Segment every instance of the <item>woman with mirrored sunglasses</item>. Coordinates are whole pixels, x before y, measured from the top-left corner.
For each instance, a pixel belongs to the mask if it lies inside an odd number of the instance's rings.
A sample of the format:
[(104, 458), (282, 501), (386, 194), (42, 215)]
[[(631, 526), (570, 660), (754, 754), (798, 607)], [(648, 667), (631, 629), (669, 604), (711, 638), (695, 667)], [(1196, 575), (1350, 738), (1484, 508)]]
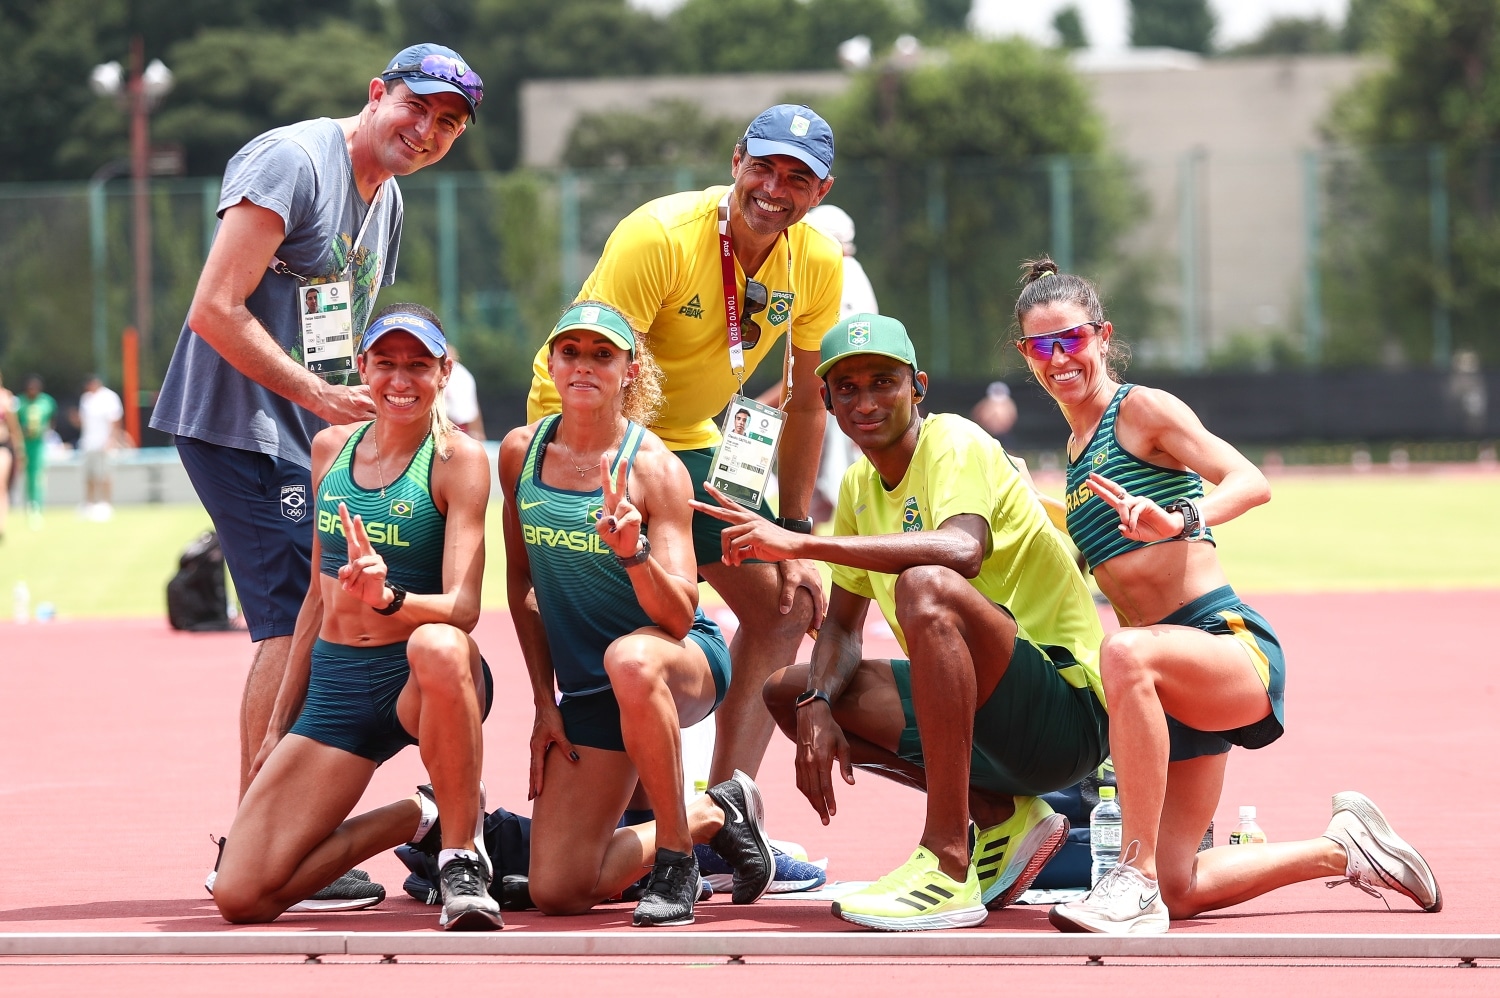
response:
[[(1123, 626), (1104, 640), (1100, 663), (1110, 716), (1110, 739), (1124, 821), (1120, 861), (1083, 899), (1053, 907), (1049, 919), (1061, 930), (1127, 934), (1167, 931), (1170, 918), (1185, 918), (1248, 900), (1280, 886), (1320, 877), (1403, 893), (1429, 912), (1441, 908), (1441, 897), (1433, 873), (1418, 853), (1393, 832), (1376, 806), (1360, 793), (1335, 794), (1332, 820), (1320, 839), (1197, 851), (1217, 807), (1230, 747), (1263, 748), (1283, 734), (1284, 655), (1270, 623), (1239, 599), (1223, 572), (1210, 529), (1270, 500), (1270, 487), (1259, 470), (1230, 444), (1211, 433), (1185, 404), (1165, 391), (1122, 383), (1114, 367), (1121, 355), (1095, 286), (1044, 259), (1026, 262), (1015, 314), (1020, 334), (1016, 342), (1032, 374), (1057, 402), (1069, 424), (1066, 526)], [(1205, 497), (1204, 478), (1216, 487)]]

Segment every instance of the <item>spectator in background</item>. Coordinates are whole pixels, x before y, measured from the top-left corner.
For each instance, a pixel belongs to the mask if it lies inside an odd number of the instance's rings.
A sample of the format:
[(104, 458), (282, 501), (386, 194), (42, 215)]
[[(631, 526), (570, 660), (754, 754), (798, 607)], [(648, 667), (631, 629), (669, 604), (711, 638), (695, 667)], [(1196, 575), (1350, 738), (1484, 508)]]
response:
[(481, 412), (477, 396), (477, 387), (475, 379), (471, 372), (461, 364), (457, 348), (449, 343), (449, 355), (453, 361), (452, 368), (443, 398), (445, 413), (449, 420), (460, 430), (472, 438), (483, 442), (486, 438)]
[[(851, 217), (841, 208), (825, 203), (813, 208), (806, 217), (807, 223), (840, 244), (843, 255), (843, 290), (839, 316), (841, 320), (857, 313), (879, 313), (878, 303), (869, 278), (855, 256), (855, 226)], [(813, 521), (821, 523), (832, 520), (844, 472), (861, 455), (852, 440), (838, 430), (832, 412), (827, 415), (820, 462), (811, 509)]]
[(23, 393), (17, 404), (16, 413), (24, 449), (26, 493), (25, 501), (33, 526), (38, 526), (45, 494), (45, 436), (52, 429), (57, 409), (56, 401), (43, 390), (44, 384), (40, 375), (32, 374), (26, 378)]
[(1009, 433), (1017, 421), (1017, 408), (1008, 385), (1002, 381), (994, 381), (988, 385), (985, 397), (978, 402), (971, 411), (971, 418), (1006, 447), (1010, 447)]
[(4, 388), (3, 378), (0, 378), (0, 540), (3, 540), (8, 518), (10, 499), (18, 467), (24, 466), (24, 451), (18, 452), (17, 448), (22, 438), (19, 422), (16, 414), (18, 402), (14, 394)]
[(85, 480), (85, 500), (81, 513), (89, 519), (102, 522), (112, 517), (112, 484), (111, 453), (118, 444), (124, 412), (123, 404), (119, 395), (104, 385), (99, 375), (89, 375), (77, 407), (80, 432), (78, 447), (82, 454)]

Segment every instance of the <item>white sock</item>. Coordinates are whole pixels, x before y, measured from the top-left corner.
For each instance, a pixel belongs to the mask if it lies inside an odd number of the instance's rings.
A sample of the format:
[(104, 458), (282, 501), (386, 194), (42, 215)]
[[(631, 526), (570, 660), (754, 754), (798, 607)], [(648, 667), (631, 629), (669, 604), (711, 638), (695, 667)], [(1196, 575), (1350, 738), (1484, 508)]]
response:
[(417, 829), (410, 840), (411, 844), (417, 844), (424, 838), (438, 819), (438, 810), (435, 802), (424, 794), (419, 793), (414, 797), (421, 809), (421, 815)]
[(481, 861), (478, 853), (472, 850), (460, 849), (442, 849), (439, 854), (438, 863), (440, 870), (453, 860), (462, 857), (477, 863)]

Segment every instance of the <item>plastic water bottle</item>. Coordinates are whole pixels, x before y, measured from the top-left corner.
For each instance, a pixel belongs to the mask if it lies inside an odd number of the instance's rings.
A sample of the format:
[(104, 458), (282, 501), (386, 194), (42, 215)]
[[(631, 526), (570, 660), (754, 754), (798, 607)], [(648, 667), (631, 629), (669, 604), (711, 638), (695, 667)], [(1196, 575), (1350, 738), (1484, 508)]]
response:
[(1256, 822), (1256, 807), (1247, 805), (1239, 807), (1239, 825), (1231, 832), (1229, 840), (1231, 845), (1254, 844), (1263, 844), (1267, 842), (1267, 838), (1264, 832)]
[(23, 581), (17, 581), (13, 589), (13, 621), (18, 624), (23, 624), (28, 622), (30, 618), (30, 593), (27, 584)]
[(1122, 813), (1116, 797), (1116, 787), (1102, 785), (1099, 789), (1100, 803), (1092, 810), (1090, 818), (1090, 848), (1092, 860), (1091, 886), (1096, 885), (1104, 875), (1117, 865), (1122, 843)]

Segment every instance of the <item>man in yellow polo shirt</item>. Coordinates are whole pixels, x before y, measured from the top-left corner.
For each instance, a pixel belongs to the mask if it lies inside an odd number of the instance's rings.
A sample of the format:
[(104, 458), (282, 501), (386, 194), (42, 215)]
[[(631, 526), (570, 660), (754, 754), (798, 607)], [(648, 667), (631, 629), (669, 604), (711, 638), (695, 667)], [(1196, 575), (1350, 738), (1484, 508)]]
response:
[[(721, 433), (713, 421), (762, 359), (783, 365), (789, 352), (792, 384), (778, 453), (781, 521), (794, 529), (812, 530), (808, 516), (824, 426), (815, 373), (821, 336), (837, 321), (842, 288), (841, 247), (800, 220), (832, 188), (833, 134), (824, 120), (806, 106), (782, 104), (759, 114), (736, 145), (731, 164), (733, 185), (671, 195), (644, 204), (618, 224), (578, 298), (606, 301), (621, 310), (641, 333), (664, 374), (665, 405), (652, 430), (685, 462), (700, 498)], [(740, 622), (731, 646), (733, 679), (717, 715), (717, 734), (710, 784), (729, 778), (736, 768), (755, 775), (774, 727), (759, 693), (766, 676), (793, 661), (803, 633), (820, 623), (825, 603), (820, 578), (812, 561), (728, 566), (721, 562), (717, 520), (695, 515), (694, 534), (700, 574), (718, 591)], [(721, 258), (720, 210), (727, 216), (727, 234), (732, 251), (733, 290), (743, 337), (743, 363), (737, 372), (729, 342), (727, 289)], [(528, 403), (528, 421), (558, 410), (557, 392), (548, 378), (545, 351), (538, 351)]]
[[(867, 927), (895, 930), (962, 927), (983, 923), (988, 911), (1017, 899), (1066, 840), (1067, 824), (1038, 795), (1073, 785), (1108, 756), (1108, 729), (1097, 663), (1102, 631), (1088, 590), (1060, 536), (1001, 446), (979, 426), (955, 414), (919, 415), (927, 384), (903, 325), (893, 318), (866, 313), (845, 318), (822, 339), (819, 368), (829, 409), (863, 454), (842, 479), (833, 537), (799, 536), (725, 507), (695, 506), (728, 522), (720, 540), (727, 559), (817, 558), (834, 564), (829, 610), (809, 663), (783, 670), (767, 681), (764, 698), (783, 730), (797, 742), (797, 784), (826, 822), (836, 811), (831, 770), (836, 759), (848, 784), (857, 764), (927, 792), (927, 817), (919, 848), (898, 870), (833, 904), (833, 914)], [(862, 657), (863, 622), (874, 599), (909, 659), (873, 660)]]

